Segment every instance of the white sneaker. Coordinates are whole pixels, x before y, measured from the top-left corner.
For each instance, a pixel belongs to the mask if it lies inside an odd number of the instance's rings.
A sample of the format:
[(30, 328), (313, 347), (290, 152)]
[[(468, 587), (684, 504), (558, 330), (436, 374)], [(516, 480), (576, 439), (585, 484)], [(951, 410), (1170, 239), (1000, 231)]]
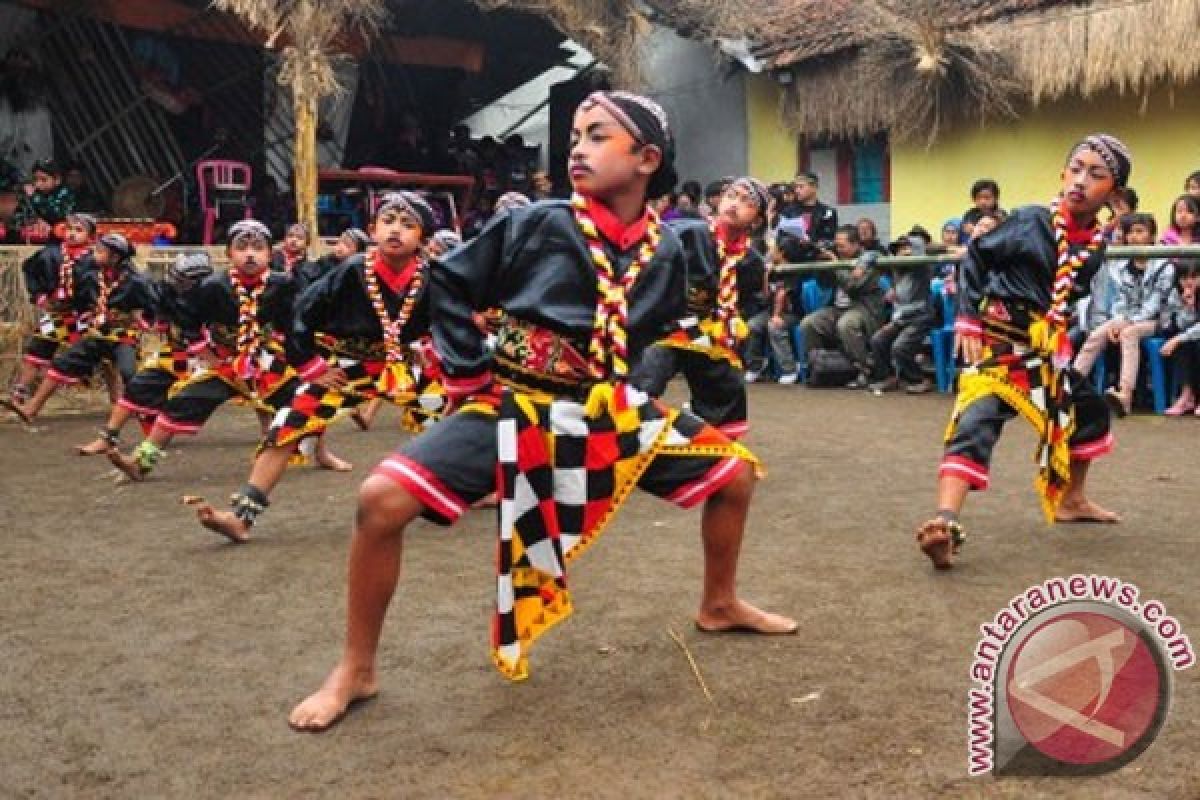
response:
[(786, 373), (780, 376), (777, 382), (782, 385), (794, 385), (798, 380), (798, 372), (792, 372), (790, 373)]
[(747, 370), (744, 374), (744, 379), (745, 383), (749, 384), (757, 382), (760, 375), (760, 373), (756, 371)]

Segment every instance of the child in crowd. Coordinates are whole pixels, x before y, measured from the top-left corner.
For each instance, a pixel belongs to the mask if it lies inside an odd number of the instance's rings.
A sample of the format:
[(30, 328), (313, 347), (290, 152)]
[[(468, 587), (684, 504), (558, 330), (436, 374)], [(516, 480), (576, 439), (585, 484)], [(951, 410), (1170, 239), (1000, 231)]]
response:
[(981, 179), (974, 182), (969, 192), (974, 205), (961, 216), (961, 230), (966, 237), (971, 237), (975, 226), (983, 215), (996, 213), (999, 209), (1000, 190), (996, 181), (989, 179)]
[(1162, 322), (1161, 335), (1167, 338), (1160, 350), (1163, 357), (1174, 358), (1182, 388), (1179, 398), (1165, 413), (1171, 416), (1179, 416), (1192, 412), (1199, 416), (1198, 399), (1200, 395), (1200, 296), (1200, 262), (1189, 260), (1177, 263), (1175, 286), (1170, 296)]
[[(1117, 386), (1107, 391), (1105, 397), (1113, 411), (1121, 418), (1130, 413), (1140, 359), (1141, 340), (1155, 334), (1174, 282), (1173, 264), (1165, 259), (1137, 258), (1115, 264), (1111, 271), (1116, 290), (1108, 321), (1090, 332), (1074, 362), (1074, 368), (1083, 375), (1089, 375), (1098, 357), (1102, 356), (1108, 344), (1119, 344), (1121, 353), (1120, 379)], [(1130, 245), (1151, 245), (1158, 231), (1153, 215), (1142, 213), (1126, 215), (1122, 223), (1124, 241)]]
[(1176, 199), (1172, 206), (1170, 217), (1171, 222), (1167, 230), (1162, 237), (1161, 243), (1169, 245), (1187, 245), (1200, 243), (1200, 199), (1189, 194), (1183, 194)]
[(295, 291), (298, 296), (310, 285), (333, 270), (351, 256), (365, 252), (371, 243), (370, 236), (360, 228), (351, 227), (342, 232), (335, 241), (330, 252), (317, 259), (301, 261), (292, 271), (296, 286)]
[(41, 160), (32, 167), (33, 183), (25, 186), (25, 196), (20, 207), (14, 217), (14, 223), (22, 232), (22, 236), (31, 241), (45, 241), (53, 237), (54, 226), (66, 220), (75, 208), (75, 196), (71, 189), (63, 183), (63, 171), (53, 160)]

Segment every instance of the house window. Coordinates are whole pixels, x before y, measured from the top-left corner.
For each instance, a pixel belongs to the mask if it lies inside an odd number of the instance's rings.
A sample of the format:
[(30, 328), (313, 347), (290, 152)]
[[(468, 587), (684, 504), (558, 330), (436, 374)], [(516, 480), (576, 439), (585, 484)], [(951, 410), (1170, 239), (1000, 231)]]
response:
[(890, 203), (890, 153), (886, 133), (862, 139), (834, 138), (821, 137), (801, 142), (801, 169), (809, 169), (820, 175), (823, 194), (840, 205), (860, 205)]

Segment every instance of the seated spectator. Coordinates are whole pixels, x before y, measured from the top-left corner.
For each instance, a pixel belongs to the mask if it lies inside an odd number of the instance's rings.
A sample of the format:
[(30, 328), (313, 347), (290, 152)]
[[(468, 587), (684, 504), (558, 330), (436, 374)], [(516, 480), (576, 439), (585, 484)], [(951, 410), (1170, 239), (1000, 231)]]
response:
[[(758, 299), (747, 305), (757, 304), (757, 309), (746, 307), (743, 311), (754, 311), (749, 315), (744, 315), (749, 331), (745, 344), (744, 360), (746, 367), (745, 379), (747, 383), (755, 383), (767, 365), (763, 351), (764, 336), (768, 341), (780, 372), (779, 383), (787, 385), (795, 383), (798, 379), (797, 356), (793, 349), (791, 330), (797, 319), (790, 306), (790, 293), (783, 282), (771, 282), (767, 273), (762, 289), (756, 292)], [(770, 266), (787, 263), (801, 263), (810, 259), (807, 240), (782, 232), (767, 255)], [(739, 301), (748, 289), (740, 287)]]
[(706, 199), (703, 192), (703, 188), (699, 182), (695, 180), (688, 180), (681, 185), (681, 193), (687, 195), (693, 208), (699, 211), (704, 204)]
[(887, 253), (887, 250), (879, 239), (877, 226), (874, 221), (869, 218), (863, 217), (855, 223), (862, 245), (864, 251), (873, 251), (882, 255)]
[(1183, 194), (1176, 199), (1172, 206), (1170, 218), (1171, 222), (1161, 240), (1161, 244), (1176, 245), (1188, 245), (1200, 242), (1200, 200), (1189, 194)]
[(1200, 171), (1194, 171), (1185, 179), (1184, 189), (1185, 193), (1200, 199)]
[[(884, 294), (879, 282), (880, 272), (873, 266), (874, 258), (860, 260), (853, 268), (837, 270), (831, 277), (828, 271), (821, 273), (821, 283), (833, 283), (834, 305), (807, 314), (800, 322), (809, 357), (815, 349), (841, 349), (859, 372), (858, 376), (848, 384), (846, 388), (867, 388), (871, 371), (869, 339), (883, 323), (885, 305)], [(834, 241), (834, 253), (827, 256), (843, 260), (857, 260), (864, 255), (857, 229), (849, 224), (837, 228)]]
[(34, 165), (33, 172), (33, 183), (24, 187), (25, 197), (13, 220), (18, 227), (29, 229), (26, 238), (44, 240), (52, 236), (53, 226), (65, 220), (75, 207), (74, 193), (62, 183), (63, 172), (53, 161), (43, 160)]
[(75, 195), (75, 209), (93, 213), (105, 211), (107, 206), (89, 184), (82, 168), (78, 165), (72, 164), (67, 168), (64, 178), (64, 183)]
[[(1119, 384), (1104, 395), (1115, 413), (1122, 417), (1130, 413), (1139, 364), (1141, 339), (1154, 335), (1158, 328), (1160, 314), (1165, 307), (1174, 281), (1173, 265), (1165, 259), (1130, 259), (1117, 267), (1113, 273), (1116, 291), (1110, 319), (1089, 334), (1074, 362), (1075, 370), (1087, 375), (1108, 344), (1120, 344), (1121, 362)], [(1152, 245), (1158, 229), (1153, 216), (1139, 213), (1128, 216), (1124, 232), (1125, 241), (1132, 245)]]
[(1161, 349), (1161, 355), (1175, 359), (1182, 388), (1179, 398), (1164, 414), (1177, 417), (1193, 411), (1200, 417), (1197, 400), (1200, 395), (1200, 301), (1200, 264), (1190, 260), (1177, 263), (1175, 283), (1162, 319), (1160, 333), (1167, 339)]
[[(928, 265), (896, 271), (893, 288), (885, 294), (885, 300), (892, 306), (892, 319), (872, 336), (871, 344), (874, 375), (870, 389), (877, 393), (897, 390), (902, 381), (908, 394), (928, 393), (934, 386), (925, 375), (917, 361), (918, 354), (922, 351), (925, 339), (933, 328), (930, 284), (933, 267)], [(924, 242), (903, 237), (892, 243), (890, 254), (900, 256), (925, 255)]]
[(961, 227), (965, 236), (970, 237), (976, 224), (983, 214), (998, 212), (999, 208), (1000, 189), (996, 181), (989, 179), (979, 179), (971, 186), (971, 198), (974, 205), (961, 216)]
[(949, 252), (962, 247), (961, 219), (957, 218), (952, 218), (943, 223), (941, 234), (941, 245)]

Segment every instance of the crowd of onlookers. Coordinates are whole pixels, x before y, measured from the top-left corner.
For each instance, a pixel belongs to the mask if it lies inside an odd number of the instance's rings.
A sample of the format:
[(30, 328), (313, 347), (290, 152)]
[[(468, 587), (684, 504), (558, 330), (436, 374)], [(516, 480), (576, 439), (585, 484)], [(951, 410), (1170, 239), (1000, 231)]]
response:
[[(935, 329), (952, 323), (957, 270), (954, 263), (890, 270), (877, 267), (878, 255), (963, 255), (972, 242), (1000, 226), (1006, 219), (997, 182), (983, 178), (970, 187), (971, 207), (941, 225), (936, 239), (920, 224), (886, 244), (880, 241), (876, 224), (867, 217), (842, 225), (836, 209), (819, 202), (817, 175), (802, 171), (793, 183), (771, 186), (772, 202), (758, 243), (772, 264), (794, 264), (833, 259), (854, 263), (850, 268), (794, 273), (770, 279), (759, 291), (740, 286), (751, 335), (745, 345), (746, 377), (752, 383), (771, 373), (780, 384), (797, 383), (803, 374), (810, 385), (842, 385), (882, 393), (902, 388), (911, 393), (925, 393), (934, 388), (929, 336)], [(1119, 367), (1101, 373), (1112, 376), (1107, 398), (1119, 415), (1131, 411), (1139, 385), (1141, 354), (1152, 341), (1156, 356), (1171, 359), (1179, 392), (1166, 414), (1179, 415), (1200, 410), (1200, 321), (1196, 312), (1200, 259), (1109, 259), (1097, 273), (1086, 297), (1080, 301), (1074, 331), (1075, 369), (1091, 377), (1099, 360), (1113, 361)], [(1153, 214), (1141, 209), (1135, 188), (1121, 188), (1112, 199), (1108, 236), (1113, 245), (1200, 244), (1200, 172), (1189, 174), (1162, 227)], [(710, 215), (723, 186), (720, 181), (701, 189), (693, 182), (657, 202), (663, 217)]]

